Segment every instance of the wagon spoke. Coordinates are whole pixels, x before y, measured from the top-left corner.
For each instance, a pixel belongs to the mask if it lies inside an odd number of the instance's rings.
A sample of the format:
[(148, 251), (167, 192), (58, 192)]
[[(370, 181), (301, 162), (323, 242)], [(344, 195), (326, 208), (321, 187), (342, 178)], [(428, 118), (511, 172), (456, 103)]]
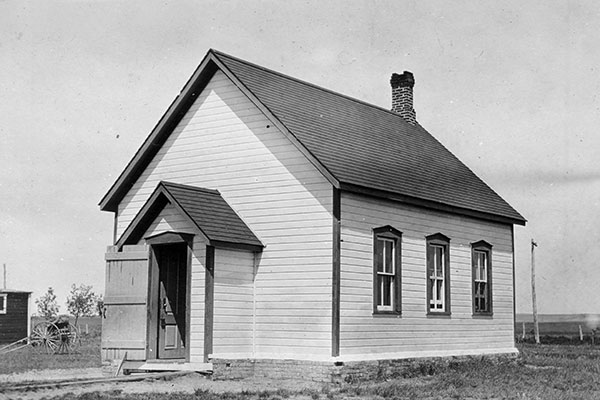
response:
[(47, 340), (46, 345), (47, 350), (48, 354), (52, 354), (56, 352), (58, 348), (59, 347), (57, 342), (52, 340)]
[(33, 346), (37, 347), (41, 351), (45, 350), (49, 354), (56, 352), (60, 341), (60, 337), (58, 327), (52, 323), (46, 321), (37, 324), (34, 328), (31, 335), (31, 342)]

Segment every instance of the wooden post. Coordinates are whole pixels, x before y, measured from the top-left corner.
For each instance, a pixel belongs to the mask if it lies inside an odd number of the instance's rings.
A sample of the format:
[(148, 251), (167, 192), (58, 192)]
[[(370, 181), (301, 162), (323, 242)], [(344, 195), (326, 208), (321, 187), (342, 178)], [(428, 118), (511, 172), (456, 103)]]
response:
[(536, 296), (535, 283), (535, 263), (534, 248), (537, 247), (537, 243), (531, 238), (531, 275), (532, 295), (532, 299), (533, 317), (535, 338), (536, 344), (540, 344), (539, 332), (539, 328), (537, 314)]
[(524, 341), (526, 337), (526, 327), (525, 322), (522, 322), (522, 340)]
[(580, 341), (583, 342), (583, 334), (581, 325), (579, 325), (579, 333)]

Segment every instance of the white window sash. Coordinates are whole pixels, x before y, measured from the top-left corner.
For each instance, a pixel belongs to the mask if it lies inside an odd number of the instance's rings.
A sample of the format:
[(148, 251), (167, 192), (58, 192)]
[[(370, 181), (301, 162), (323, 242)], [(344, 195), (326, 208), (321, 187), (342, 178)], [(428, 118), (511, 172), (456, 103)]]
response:
[(1, 296), (3, 299), (2, 303), (3, 305), (1, 309), (0, 307), (0, 314), (6, 314), (7, 312), (7, 294), (0, 294), (0, 298)]
[[(393, 311), (396, 302), (395, 295), (396, 258), (396, 244), (394, 239), (380, 237), (376, 239), (381, 243), (381, 256), (382, 258), (381, 263), (383, 271), (377, 271), (377, 275), (378, 281), (380, 276), (387, 276), (391, 277), (390, 282), (390, 305), (384, 305), (384, 290), (385, 280), (381, 278), (378, 288), (378, 292), (377, 311)], [(386, 243), (392, 246), (391, 268), (391, 272), (384, 272), (387, 270), (386, 259)]]
[[(445, 312), (446, 309), (445, 304), (445, 272), (446, 274), (445, 246), (435, 245), (431, 245), (433, 249), (433, 258), (432, 273), (430, 276), (431, 291), (430, 306), (430, 311), (441, 312)], [(440, 259), (438, 259), (438, 253), (437, 249), (441, 249)], [(440, 288), (438, 297), (438, 282), (441, 282)], [(437, 268), (439, 264), (442, 268)], [(438, 274), (438, 269), (440, 270), (440, 274)]]
[[(474, 279), (475, 285), (475, 294), (476, 306), (480, 307), (474, 311), (478, 312), (485, 312), (489, 311), (489, 306), (491, 299), (489, 288), (489, 268), (488, 264), (489, 256), (487, 251), (475, 250), (475, 275)], [(485, 309), (481, 309), (481, 300), (485, 301)], [(483, 293), (480, 292), (483, 285), (484, 289)]]

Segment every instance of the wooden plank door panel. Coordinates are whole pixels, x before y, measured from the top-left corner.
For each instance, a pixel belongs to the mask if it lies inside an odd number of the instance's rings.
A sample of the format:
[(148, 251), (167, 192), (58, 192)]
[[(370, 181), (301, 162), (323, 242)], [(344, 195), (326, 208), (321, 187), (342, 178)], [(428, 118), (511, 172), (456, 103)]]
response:
[(142, 245), (140, 246), (127, 246), (122, 252), (110, 251), (106, 254), (106, 275), (103, 317), (102, 324), (102, 340), (101, 344), (103, 361), (121, 357), (126, 353), (129, 360), (144, 360), (146, 356), (146, 332), (148, 276), (148, 246)]

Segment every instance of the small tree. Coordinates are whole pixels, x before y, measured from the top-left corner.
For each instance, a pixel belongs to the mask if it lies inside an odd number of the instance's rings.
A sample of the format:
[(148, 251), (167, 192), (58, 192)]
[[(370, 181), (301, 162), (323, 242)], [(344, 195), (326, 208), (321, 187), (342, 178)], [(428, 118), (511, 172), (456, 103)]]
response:
[(57, 316), (59, 310), (58, 305), (56, 300), (56, 296), (52, 287), (49, 287), (46, 293), (42, 296), (35, 300), (37, 307), (39, 315), (47, 319), (51, 319)]
[(68, 312), (75, 317), (75, 325), (77, 326), (79, 316), (91, 316), (97, 308), (97, 296), (92, 290), (93, 286), (81, 284), (78, 286), (72, 283), (70, 292), (67, 297), (67, 301), (66, 303)]

